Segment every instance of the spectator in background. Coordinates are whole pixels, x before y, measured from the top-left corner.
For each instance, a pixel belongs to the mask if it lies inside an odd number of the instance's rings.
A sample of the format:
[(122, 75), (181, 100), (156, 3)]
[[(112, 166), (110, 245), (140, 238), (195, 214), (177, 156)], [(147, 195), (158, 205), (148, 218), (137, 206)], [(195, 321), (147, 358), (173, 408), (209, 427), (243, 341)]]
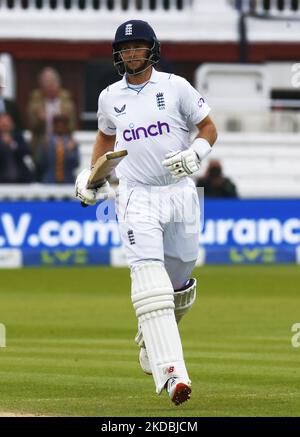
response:
[(74, 183), (75, 179), (73, 173), (75, 169), (79, 164), (79, 157), (78, 146), (72, 137), (70, 130), (70, 124), (68, 116), (64, 114), (58, 114), (53, 117), (53, 131), (48, 140), (39, 150), (39, 156), (38, 163), (40, 168), (43, 172), (42, 182), (47, 183)]
[[(29, 127), (32, 133), (32, 141), (31, 139), (33, 160), (37, 163), (39, 154), (38, 148), (43, 144), (47, 144), (53, 132), (53, 117), (58, 114), (63, 114), (68, 116), (69, 124), (69, 132), (75, 131), (76, 123), (75, 106), (73, 101), (69, 92), (61, 87), (61, 80), (57, 71), (50, 67), (45, 67), (41, 72), (39, 76), (39, 89), (35, 89), (31, 94), (28, 106), (28, 115)], [(42, 177), (38, 168), (38, 179), (40, 180)]]
[(237, 198), (238, 196), (235, 184), (228, 178), (223, 175), (222, 166), (218, 160), (211, 160), (208, 166), (204, 177), (198, 178), (196, 181), (196, 186), (200, 187), (204, 187), (204, 196), (212, 198)]
[(14, 128), (14, 123), (11, 116), (5, 113), (0, 114), (0, 183), (28, 183), (34, 181), (34, 166), (31, 158), (29, 149), (22, 136)]
[(4, 89), (4, 85), (3, 87), (0, 83), (0, 114), (9, 114), (13, 121), (15, 130), (19, 132), (21, 135), (23, 128), (23, 126), (18, 108), (16, 104), (13, 100), (7, 99), (3, 97)]

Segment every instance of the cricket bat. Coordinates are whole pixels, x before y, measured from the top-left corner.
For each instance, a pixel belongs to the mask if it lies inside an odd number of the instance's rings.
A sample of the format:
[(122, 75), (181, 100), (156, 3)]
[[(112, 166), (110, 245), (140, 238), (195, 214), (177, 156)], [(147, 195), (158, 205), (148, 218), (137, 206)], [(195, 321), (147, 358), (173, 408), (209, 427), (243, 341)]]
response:
[[(92, 189), (100, 187), (104, 182), (106, 178), (116, 167), (124, 157), (128, 154), (127, 150), (123, 149), (118, 151), (112, 152), (108, 152), (98, 158), (92, 170), (89, 178), (87, 184), (87, 188)], [(83, 202), (81, 202), (82, 206), (88, 206)]]
[(96, 188), (102, 185), (105, 179), (116, 167), (124, 157), (128, 154), (127, 150), (123, 149), (125, 150), (121, 150), (114, 152), (108, 152), (98, 158), (92, 170), (87, 184), (87, 188), (91, 189)]

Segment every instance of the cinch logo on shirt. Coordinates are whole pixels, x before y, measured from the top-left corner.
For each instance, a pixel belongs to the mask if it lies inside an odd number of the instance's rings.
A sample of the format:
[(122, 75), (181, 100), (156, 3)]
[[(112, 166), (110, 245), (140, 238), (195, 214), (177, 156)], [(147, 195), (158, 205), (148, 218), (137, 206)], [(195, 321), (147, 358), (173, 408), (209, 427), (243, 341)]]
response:
[(152, 124), (145, 128), (146, 127), (139, 127), (135, 129), (134, 128), (134, 123), (129, 125), (130, 129), (126, 129), (123, 133), (123, 137), (125, 141), (129, 141), (138, 140), (141, 138), (148, 138), (148, 136), (152, 136), (163, 135), (163, 134), (165, 130), (168, 134), (170, 132), (170, 128), (168, 124), (169, 123), (157, 121), (157, 124)]

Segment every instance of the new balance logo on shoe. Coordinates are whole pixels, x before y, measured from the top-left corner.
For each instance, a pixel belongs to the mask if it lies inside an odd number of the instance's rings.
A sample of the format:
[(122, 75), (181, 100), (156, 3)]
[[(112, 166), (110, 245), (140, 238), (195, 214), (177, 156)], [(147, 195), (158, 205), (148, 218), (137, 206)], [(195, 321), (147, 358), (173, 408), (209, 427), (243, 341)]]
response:
[(163, 372), (165, 373), (163, 374), (167, 374), (172, 375), (170, 374), (174, 373), (175, 368), (174, 366), (170, 366), (165, 368), (164, 368)]

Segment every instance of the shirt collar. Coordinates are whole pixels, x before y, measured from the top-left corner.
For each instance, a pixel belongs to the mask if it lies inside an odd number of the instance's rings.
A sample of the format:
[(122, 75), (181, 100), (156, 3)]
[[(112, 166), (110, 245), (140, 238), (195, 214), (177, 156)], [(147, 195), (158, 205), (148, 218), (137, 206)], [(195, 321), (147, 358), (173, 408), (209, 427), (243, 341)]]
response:
[[(152, 73), (150, 78), (148, 82), (155, 83), (157, 83), (159, 79), (159, 74), (153, 67), (152, 69)], [(128, 88), (128, 82), (127, 84), (126, 73), (121, 80), (121, 89), (124, 89)]]

